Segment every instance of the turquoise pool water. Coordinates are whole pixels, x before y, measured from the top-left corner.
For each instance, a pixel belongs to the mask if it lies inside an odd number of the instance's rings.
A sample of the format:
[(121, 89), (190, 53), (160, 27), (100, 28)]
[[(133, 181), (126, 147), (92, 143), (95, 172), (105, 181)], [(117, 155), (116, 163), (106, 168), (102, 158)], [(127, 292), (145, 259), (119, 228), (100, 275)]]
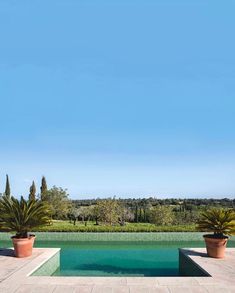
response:
[(158, 247), (158, 249), (154, 243), (136, 243), (132, 242), (128, 243), (124, 242), (105, 242), (107, 243), (100, 242), (92, 243), (80, 243), (80, 245), (72, 245), (65, 247), (63, 247), (61, 255), (61, 265), (60, 269), (56, 271), (54, 275), (62, 275), (73, 276), (77, 275), (84, 276), (145, 276), (168, 275), (178, 275), (178, 253), (177, 249), (168, 248), (162, 249)]
[[(114, 241), (36, 241), (35, 246), (38, 247), (60, 247), (61, 249), (60, 268), (53, 274), (56, 276), (179, 276), (179, 269), (178, 248), (195, 247), (204, 247), (204, 241), (139, 241), (121, 241), (123, 242)], [(0, 247), (7, 247), (11, 246), (10, 241), (0, 241)], [(235, 240), (230, 240), (227, 247), (235, 247)]]

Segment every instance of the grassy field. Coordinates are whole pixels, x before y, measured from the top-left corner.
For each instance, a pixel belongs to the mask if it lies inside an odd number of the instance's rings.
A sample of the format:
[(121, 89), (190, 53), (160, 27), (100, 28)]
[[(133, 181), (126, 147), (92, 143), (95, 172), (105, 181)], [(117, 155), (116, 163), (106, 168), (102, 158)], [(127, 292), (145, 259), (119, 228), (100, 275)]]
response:
[(74, 225), (68, 221), (53, 221), (52, 225), (43, 227), (36, 231), (51, 232), (195, 232), (196, 230), (195, 225), (181, 225), (161, 226), (157, 226), (152, 224), (146, 223), (128, 223), (124, 226), (116, 225), (118, 226), (102, 225), (95, 225), (94, 222), (88, 222), (86, 227), (82, 222), (77, 223)]

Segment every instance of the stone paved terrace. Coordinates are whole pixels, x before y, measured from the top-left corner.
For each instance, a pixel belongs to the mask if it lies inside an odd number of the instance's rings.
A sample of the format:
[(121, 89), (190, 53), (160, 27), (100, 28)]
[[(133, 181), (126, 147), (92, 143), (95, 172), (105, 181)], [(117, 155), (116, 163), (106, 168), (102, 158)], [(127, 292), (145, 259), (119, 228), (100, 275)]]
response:
[(180, 249), (183, 255), (190, 260), (194, 262), (209, 274), (209, 277), (71, 277), (37, 276), (30, 276), (33, 272), (49, 259), (56, 255), (60, 249), (52, 248), (35, 248), (32, 256), (24, 259), (18, 259), (14, 257), (12, 250), (8, 249), (0, 250), (0, 293), (29, 293), (33, 292), (42, 293), (71, 293), (142, 293), (172, 293), (191, 292), (200, 293), (205, 292), (222, 293), (235, 292), (235, 248), (228, 248), (226, 254), (226, 258), (221, 260), (208, 258), (205, 253), (205, 249)]

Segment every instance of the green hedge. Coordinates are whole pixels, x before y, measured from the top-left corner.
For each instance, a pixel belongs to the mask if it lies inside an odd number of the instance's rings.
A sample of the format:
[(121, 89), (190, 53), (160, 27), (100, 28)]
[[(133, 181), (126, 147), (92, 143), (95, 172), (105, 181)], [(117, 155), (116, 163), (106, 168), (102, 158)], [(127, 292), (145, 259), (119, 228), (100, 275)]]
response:
[(145, 223), (128, 223), (124, 226), (97, 225), (97, 226), (90, 222), (86, 227), (84, 224), (78, 224), (74, 225), (66, 221), (54, 221), (52, 225), (43, 227), (36, 231), (43, 232), (195, 232), (196, 230), (195, 225), (182, 225), (160, 226), (156, 226), (151, 224)]

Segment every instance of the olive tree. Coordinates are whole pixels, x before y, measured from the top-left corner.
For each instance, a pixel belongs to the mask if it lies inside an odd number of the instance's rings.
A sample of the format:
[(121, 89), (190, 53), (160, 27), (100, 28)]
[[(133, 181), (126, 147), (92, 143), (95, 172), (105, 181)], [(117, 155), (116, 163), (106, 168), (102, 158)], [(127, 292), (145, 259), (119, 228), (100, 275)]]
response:
[(99, 220), (104, 223), (107, 224), (111, 225), (116, 224), (119, 222), (120, 206), (119, 202), (114, 198), (107, 198), (109, 199), (100, 200), (97, 204), (97, 209), (99, 216)]
[(43, 201), (46, 201), (49, 205), (51, 210), (52, 218), (55, 219), (63, 219), (67, 217), (67, 213), (68, 214), (71, 207), (71, 202), (68, 197), (67, 190), (60, 187), (52, 186), (54, 187), (50, 189), (45, 193), (44, 194)]
[(122, 227), (123, 226), (127, 223), (125, 222), (132, 222), (134, 219), (134, 215), (133, 211), (129, 208), (122, 205), (120, 205), (119, 208), (119, 223)]
[(79, 217), (81, 217), (83, 222), (85, 225), (86, 226), (87, 226), (87, 222), (88, 222), (91, 216), (91, 207), (87, 206), (82, 206), (84, 207), (80, 207), (78, 210)]
[(68, 217), (70, 221), (70, 224), (72, 220), (73, 222), (73, 224), (76, 225), (76, 222), (80, 214), (79, 212), (79, 208), (78, 208), (73, 205), (72, 204), (68, 214)]
[(172, 224), (174, 219), (174, 215), (171, 207), (167, 206), (158, 205), (156, 206), (155, 206), (150, 209), (150, 213), (149, 218), (151, 223), (158, 225), (168, 225)]

